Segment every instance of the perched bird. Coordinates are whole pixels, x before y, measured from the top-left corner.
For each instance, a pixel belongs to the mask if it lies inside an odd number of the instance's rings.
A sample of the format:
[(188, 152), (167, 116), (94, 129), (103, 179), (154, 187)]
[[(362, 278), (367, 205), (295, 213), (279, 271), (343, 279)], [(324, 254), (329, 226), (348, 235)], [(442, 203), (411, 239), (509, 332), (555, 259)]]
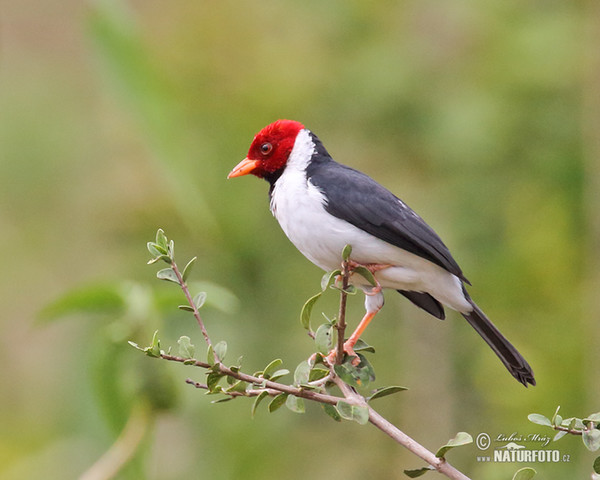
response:
[(278, 120), (262, 129), (254, 138), (247, 156), (229, 173), (228, 178), (252, 174), (270, 183), (270, 209), (287, 236), (303, 255), (326, 272), (340, 267), (342, 249), (348, 244), (352, 247), (351, 260), (353, 264), (365, 266), (373, 273), (378, 284), (375, 288), (360, 275), (352, 275), (350, 282), (364, 291), (366, 313), (356, 330), (344, 344), (344, 352), (354, 355), (353, 348), (360, 335), (384, 303), (382, 288), (395, 289), (416, 305), (439, 319), (445, 319), (444, 305), (458, 311), (487, 343), (514, 377), (525, 386), (536, 383), (532, 369), (515, 347), (505, 338), (470, 297), (465, 288), (469, 282), (443, 242), (431, 227), (400, 199), (365, 174), (334, 161), (316, 135), (296, 121)]

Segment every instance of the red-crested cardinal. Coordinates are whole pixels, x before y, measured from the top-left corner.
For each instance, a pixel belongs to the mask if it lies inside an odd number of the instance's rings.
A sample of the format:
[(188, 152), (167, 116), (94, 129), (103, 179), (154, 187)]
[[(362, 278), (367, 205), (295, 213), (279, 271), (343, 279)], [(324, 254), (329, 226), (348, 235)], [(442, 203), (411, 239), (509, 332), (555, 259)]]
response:
[(525, 386), (536, 383), (532, 369), (515, 347), (505, 338), (470, 297), (465, 288), (469, 282), (441, 239), (426, 222), (401, 200), (365, 174), (334, 161), (316, 135), (296, 121), (279, 120), (263, 128), (254, 138), (247, 156), (229, 173), (228, 178), (252, 174), (269, 182), (270, 208), (286, 235), (302, 254), (326, 272), (339, 268), (344, 245), (352, 245), (350, 261), (371, 269), (379, 285), (375, 288), (360, 275), (352, 275), (350, 282), (365, 292), (366, 313), (356, 330), (344, 344), (344, 352), (354, 355), (353, 348), (360, 335), (384, 303), (382, 288), (395, 289), (416, 305), (439, 319), (445, 319), (444, 305), (458, 311), (487, 343), (514, 377)]

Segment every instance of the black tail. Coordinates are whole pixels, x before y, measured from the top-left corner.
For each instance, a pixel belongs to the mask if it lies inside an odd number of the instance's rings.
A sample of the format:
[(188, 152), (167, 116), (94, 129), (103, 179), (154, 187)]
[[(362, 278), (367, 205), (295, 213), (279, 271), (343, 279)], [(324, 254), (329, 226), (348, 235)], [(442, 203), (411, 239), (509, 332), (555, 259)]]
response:
[(469, 297), (465, 292), (467, 298), (473, 307), (473, 311), (466, 314), (462, 314), (469, 323), (488, 344), (500, 359), (512, 375), (521, 383), (527, 387), (528, 383), (532, 385), (536, 384), (534, 377), (533, 371), (527, 362), (517, 350), (500, 332), (481, 310)]

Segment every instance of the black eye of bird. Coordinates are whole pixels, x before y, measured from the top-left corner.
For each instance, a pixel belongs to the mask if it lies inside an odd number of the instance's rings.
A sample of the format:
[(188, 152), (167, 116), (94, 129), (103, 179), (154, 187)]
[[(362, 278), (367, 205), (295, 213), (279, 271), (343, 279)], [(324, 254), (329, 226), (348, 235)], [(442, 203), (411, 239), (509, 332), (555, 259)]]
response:
[(265, 155), (269, 154), (272, 151), (273, 147), (271, 143), (263, 143), (260, 148), (262, 154)]

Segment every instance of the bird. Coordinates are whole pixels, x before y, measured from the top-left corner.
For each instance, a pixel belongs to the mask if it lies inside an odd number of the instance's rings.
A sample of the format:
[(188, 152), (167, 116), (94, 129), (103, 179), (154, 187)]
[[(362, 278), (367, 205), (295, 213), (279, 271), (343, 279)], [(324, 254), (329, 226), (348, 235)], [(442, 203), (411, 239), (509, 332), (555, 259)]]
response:
[(347, 244), (351, 246), (350, 262), (356, 266), (364, 266), (372, 273), (376, 281), (375, 287), (360, 275), (352, 275), (350, 282), (365, 293), (365, 315), (354, 332), (344, 343), (344, 353), (354, 356), (354, 347), (359, 337), (384, 304), (383, 289), (396, 290), (414, 304), (438, 319), (445, 319), (445, 307), (459, 312), (496, 354), (513, 377), (525, 386), (536, 384), (532, 368), (518, 351), (505, 337), (471, 298), (466, 288), (470, 283), (444, 243), (435, 231), (405, 203), (390, 191), (362, 172), (334, 161), (318, 137), (298, 121), (281, 119), (266, 126), (255, 135), (246, 157), (232, 169), (227, 178), (234, 178), (250, 174), (269, 182), (270, 209), (286, 236), (307, 259), (325, 271), (332, 271), (340, 267), (342, 251)]

